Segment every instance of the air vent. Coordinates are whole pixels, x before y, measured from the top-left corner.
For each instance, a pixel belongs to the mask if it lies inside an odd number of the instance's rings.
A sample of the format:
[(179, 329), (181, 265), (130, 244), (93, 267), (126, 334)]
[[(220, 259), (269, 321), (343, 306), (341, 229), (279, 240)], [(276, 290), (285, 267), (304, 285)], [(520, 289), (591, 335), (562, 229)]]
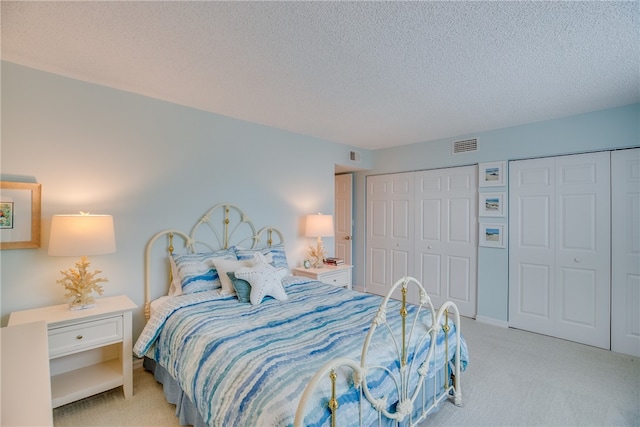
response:
[(453, 141), (453, 154), (460, 154), (458, 153), (477, 151), (478, 149), (477, 144), (477, 140), (475, 137), (474, 139), (470, 139), (458, 141)]
[(359, 164), (361, 157), (361, 153), (356, 151), (350, 151), (349, 154), (349, 160), (353, 162), (358, 162)]

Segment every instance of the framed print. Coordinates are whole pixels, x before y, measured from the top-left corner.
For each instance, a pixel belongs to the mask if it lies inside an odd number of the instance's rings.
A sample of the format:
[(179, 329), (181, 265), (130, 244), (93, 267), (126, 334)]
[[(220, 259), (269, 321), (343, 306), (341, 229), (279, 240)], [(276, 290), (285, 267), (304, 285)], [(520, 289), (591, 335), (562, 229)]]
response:
[(488, 163), (479, 163), (479, 178), (478, 183), (479, 187), (503, 186), (505, 183), (504, 175), (505, 173), (505, 162), (492, 162)]
[(34, 248), (40, 247), (41, 210), (41, 184), (34, 183), (0, 181), (0, 249), (11, 249)]
[(506, 199), (506, 193), (501, 192), (499, 193), (479, 193), (479, 216), (498, 217), (504, 217), (506, 211), (505, 207)]
[(506, 233), (505, 224), (497, 224), (481, 223), (479, 229), (479, 245), (485, 247), (505, 248), (506, 237), (505, 234)]

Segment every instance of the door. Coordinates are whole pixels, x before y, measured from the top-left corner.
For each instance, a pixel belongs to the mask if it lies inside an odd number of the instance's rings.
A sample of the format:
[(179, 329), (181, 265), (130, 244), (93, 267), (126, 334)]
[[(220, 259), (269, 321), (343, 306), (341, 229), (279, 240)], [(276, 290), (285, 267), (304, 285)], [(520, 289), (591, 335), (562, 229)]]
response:
[(510, 168), (510, 262), (509, 275), (510, 325), (521, 328), (608, 349), (610, 344), (610, 165), (608, 152), (511, 162)]
[(416, 172), (415, 183), (415, 276), (423, 285), (436, 308), (448, 300), (455, 302), (463, 316), (473, 317), (476, 315), (477, 263), (477, 166), (463, 167)]
[[(373, 176), (367, 177), (366, 272), (366, 292), (385, 296), (395, 281), (413, 272), (413, 264), (414, 234), (413, 229), (414, 207), (414, 173), (401, 173), (387, 175)], [(399, 299), (399, 294), (393, 296)]]
[(640, 353), (640, 148), (634, 149), (615, 151), (611, 153), (612, 187), (612, 279), (611, 348), (614, 351), (639, 357)]
[(335, 256), (344, 259), (345, 264), (352, 265), (352, 226), (353, 222), (352, 203), (352, 174), (335, 175)]

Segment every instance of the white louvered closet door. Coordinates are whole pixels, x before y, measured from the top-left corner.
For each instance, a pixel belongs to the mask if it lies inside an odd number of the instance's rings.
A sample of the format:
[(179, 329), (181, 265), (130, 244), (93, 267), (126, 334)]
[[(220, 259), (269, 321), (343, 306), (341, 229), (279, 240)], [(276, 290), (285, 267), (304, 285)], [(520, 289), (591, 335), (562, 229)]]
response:
[(510, 247), (509, 274), (509, 322), (511, 326), (604, 348), (610, 348), (610, 211), (610, 164), (608, 152), (510, 162), (509, 197)]

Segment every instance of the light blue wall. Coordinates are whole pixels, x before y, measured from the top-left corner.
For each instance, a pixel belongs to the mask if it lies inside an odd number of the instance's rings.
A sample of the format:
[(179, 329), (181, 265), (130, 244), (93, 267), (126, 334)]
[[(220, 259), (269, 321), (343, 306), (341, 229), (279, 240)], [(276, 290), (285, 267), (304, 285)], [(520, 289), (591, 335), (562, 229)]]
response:
[[(117, 250), (115, 254), (92, 257), (92, 268), (100, 268), (109, 280), (104, 286), (106, 295), (126, 294), (142, 308), (143, 300), (143, 252), (148, 239), (161, 229), (176, 228), (188, 232), (203, 213), (217, 203), (228, 202), (241, 206), (259, 227), (270, 225), (280, 228), (284, 234), (290, 264), (299, 266), (309, 243), (301, 231), (301, 219), (308, 213), (333, 212), (335, 164), (349, 165), (349, 151), (351, 147), (238, 120), (2, 62), (1, 77), (2, 138), (0, 171), (4, 180), (32, 179), (42, 184), (42, 247), (38, 249), (4, 250), (0, 252), (1, 313), (4, 326), (11, 311), (62, 303), (64, 289), (54, 282), (61, 277), (59, 272), (73, 266), (74, 258), (47, 256), (48, 236), (52, 214), (85, 212), (113, 214), (116, 230)], [(143, 317), (141, 308), (134, 315), (134, 337), (142, 329)], [(359, 149), (363, 154), (359, 167), (370, 167), (371, 152)], [(334, 241), (325, 239), (328, 248)]]
[[(640, 146), (640, 103), (627, 106), (559, 119), (534, 123), (433, 141), (373, 151), (373, 169), (355, 174), (354, 195), (356, 210), (355, 245), (354, 262), (356, 266), (354, 273), (354, 283), (364, 283), (365, 273), (365, 225), (366, 177), (372, 175), (468, 165), (484, 162), (502, 161), (624, 148)], [(478, 252), (478, 315), (500, 322), (508, 321), (508, 249), (482, 248)], [(478, 138), (479, 151), (471, 153), (452, 155), (452, 142), (469, 138)]]
[[(64, 292), (56, 283), (60, 271), (69, 268), (75, 259), (50, 257), (46, 253), (51, 215), (61, 213), (83, 211), (114, 214), (118, 252), (93, 258), (94, 267), (102, 269), (110, 280), (105, 286), (105, 295), (127, 294), (140, 306), (143, 302), (143, 253), (146, 242), (155, 232), (170, 227), (189, 231), (199, 215), (218, 202), (229, 202), (242, 206), (258, 225), (274, 225), (284, 232), (290, 264), (299, 265), (308, 244), (301, 231), (303, 216), (311, 212), (333, 212), (334, 166), (338, 164), (370, 170), (354, 174), (355, 258), (354, 284), (364, 284), (364, 232), (365, 182), (368, 175), (473, 164), (486, 161), (505, 160), (639, 146), (639, 104), (567, 118), (382, 150), (370, 151), (304, 136), (50, 74), (1, 61), (1, 115), (2, 122), (0, 171), (4, 179), (33, 179), (42, 184), (42, 248), (0, 251), (0, 289), (2, 326), (11, 311), (60, 303)], [(483, 248), (479, 252), (478, 314), (499, 320), (507, 320), (507, 251)], [(480, 149), (478, 153), (451, 155), (451, 141), (478, 136)], [(361, 163), (351, 165), (347, 155), (352, 148), (362, 153)], [(134, 335), (138, 334), (143, 324), (141, 308), (134, 316)], [(332, 248), (333, 240), (325, 238), (326, 247)]]

